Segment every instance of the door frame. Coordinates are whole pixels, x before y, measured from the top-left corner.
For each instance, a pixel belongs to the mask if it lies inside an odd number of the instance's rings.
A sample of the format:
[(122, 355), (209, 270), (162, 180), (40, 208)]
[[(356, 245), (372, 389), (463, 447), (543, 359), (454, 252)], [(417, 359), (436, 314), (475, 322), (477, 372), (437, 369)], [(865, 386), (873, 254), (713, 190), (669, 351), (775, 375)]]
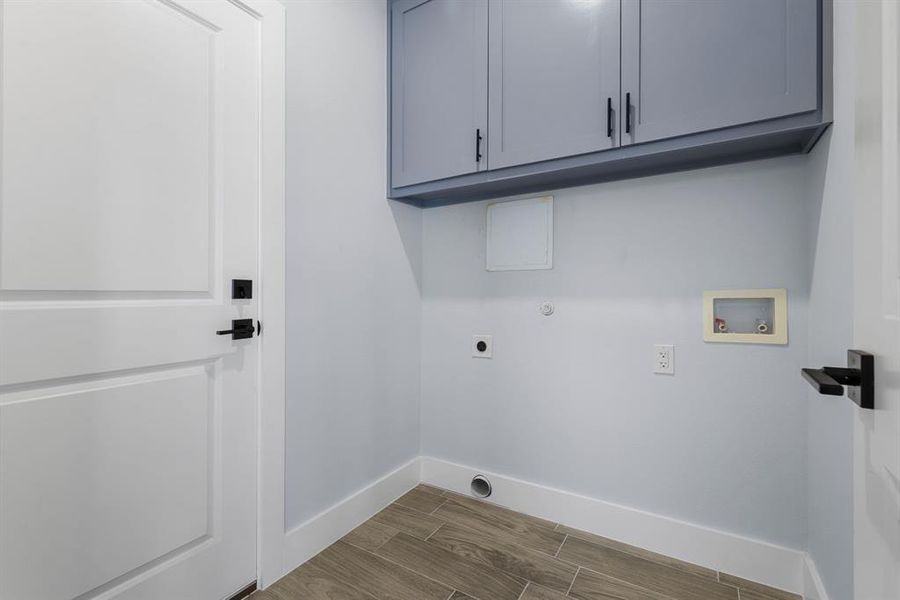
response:
[(257, 19), (260, 35), (260, 81), (259, 94), (260, 116), (259, 161), (259, 284), (259, 318), (262, 329), (258, 338), (259, 345), (257, 421), (258, 431), (257, 512), (257, 584), (260, 589), (271, 585), (283, 575), (284, 564), (283, 555), (285, 531), (285, 189), (285, 7), (279, 0), (228, 0)]

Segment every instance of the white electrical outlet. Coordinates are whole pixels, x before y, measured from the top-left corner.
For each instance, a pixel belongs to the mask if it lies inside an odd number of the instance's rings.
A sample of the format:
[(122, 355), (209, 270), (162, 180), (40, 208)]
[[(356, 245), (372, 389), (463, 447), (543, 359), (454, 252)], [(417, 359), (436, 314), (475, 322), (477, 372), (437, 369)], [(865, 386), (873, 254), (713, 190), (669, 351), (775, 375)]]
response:
[(472, 341), (472, 356), (478, 358), (492, 358), (492, 353), (493, 347), (491, 335), (474, 335)]
[(674, 374), (674, 345), (654, 345), (654, 355), (655, 359), (654, 366), (654, 373), (663, 374)]

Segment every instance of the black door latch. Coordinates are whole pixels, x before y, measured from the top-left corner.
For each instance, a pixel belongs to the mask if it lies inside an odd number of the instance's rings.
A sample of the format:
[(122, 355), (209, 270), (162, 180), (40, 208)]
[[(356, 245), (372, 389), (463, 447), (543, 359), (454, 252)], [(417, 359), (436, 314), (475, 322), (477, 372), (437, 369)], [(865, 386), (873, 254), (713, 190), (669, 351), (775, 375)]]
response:
[(840, 396), (844, 394), (844, 385), (847, 389), (847, 396), (862, 408), (867, 409), (874, 409), (874, 356), (870, 353), (858, 350), (848, 350), (848, 367), (824, 367), (820, 369), (802, 368), (802, 375), (820, 394)]
[(232, 321), (232, 329), (216, 331), (216, 335), (231, 335), (233, 340), (245, 339), (252, 338), (255, 330), (253, 323), (253, 319), (237, 319)]

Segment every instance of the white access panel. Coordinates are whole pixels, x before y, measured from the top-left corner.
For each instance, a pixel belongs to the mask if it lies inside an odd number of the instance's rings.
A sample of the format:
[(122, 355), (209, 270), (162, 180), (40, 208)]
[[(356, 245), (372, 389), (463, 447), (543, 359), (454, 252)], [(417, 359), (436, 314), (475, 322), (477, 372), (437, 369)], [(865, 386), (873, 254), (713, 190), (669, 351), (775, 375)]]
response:
[(486, 234), (487, 238), (486, 267), (488, 271), (531, 270), (552, 269), (553, 233), (553, 196), (545, 196), (520, 200), (488, 204), (487, 211)]

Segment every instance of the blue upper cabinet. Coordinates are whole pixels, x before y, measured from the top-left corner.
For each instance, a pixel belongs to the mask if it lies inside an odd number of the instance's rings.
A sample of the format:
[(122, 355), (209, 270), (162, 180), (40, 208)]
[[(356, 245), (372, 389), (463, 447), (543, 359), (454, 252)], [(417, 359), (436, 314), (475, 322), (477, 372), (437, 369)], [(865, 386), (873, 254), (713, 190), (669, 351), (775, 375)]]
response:
[(623, 4), (622, 35), (622, 103), (631, 100), (622, 117), (631, 117), (622, 144), (640, 143), (813, 111), (818, 108), (818, 0), (626, 0)]
[(492, 0), (490, 4), (489, 35), (489, 109), (488, 166), (494, 169), (609, 149), (618, 145), (618, 126), (620, 50), (620, 4), (616, 1), (586, 2), (543, 0)]
[(390, 0), (390, 197), (425, 206), (527, 192), (808, 151), (831, 121), (831, 91), (824, 76), (831, 67), (825, 32), (831, 25), (829, 0)]
[(487, 88), (488, 0), (400, 0), (392, 4), (391, 83), (391, 169), (393, 186), (403, 186), (476, 172), (487, 165)]

